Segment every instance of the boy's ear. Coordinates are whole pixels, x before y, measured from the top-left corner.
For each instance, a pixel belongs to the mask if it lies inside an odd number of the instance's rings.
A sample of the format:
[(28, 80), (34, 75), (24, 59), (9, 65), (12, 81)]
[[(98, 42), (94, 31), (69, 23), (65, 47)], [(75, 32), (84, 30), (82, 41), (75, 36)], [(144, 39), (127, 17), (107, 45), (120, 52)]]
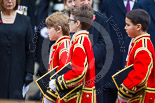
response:
[(78, 28), (81, 24), (81, 23), (78, 19), (76, 23), (76, 24)]
[(142, 30), (142, 25), (140, 24), (135, 25), (137, 26), (137, 31)]
[(58, 32), (62, 31), (62, 27), (60, 26), (58, 26), (56, 31)]

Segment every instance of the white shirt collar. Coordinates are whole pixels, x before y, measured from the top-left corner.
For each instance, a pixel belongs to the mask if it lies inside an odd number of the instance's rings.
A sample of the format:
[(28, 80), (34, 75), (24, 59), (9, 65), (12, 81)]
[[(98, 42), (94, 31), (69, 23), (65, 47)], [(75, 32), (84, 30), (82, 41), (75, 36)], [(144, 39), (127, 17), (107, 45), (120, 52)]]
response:
[(85, 30), (81, 30), (77, 32), (72, 36), (71, 41), (72, 43), (72, 41), (75, 37), (77, 35), (81, 32), (88, 32)]

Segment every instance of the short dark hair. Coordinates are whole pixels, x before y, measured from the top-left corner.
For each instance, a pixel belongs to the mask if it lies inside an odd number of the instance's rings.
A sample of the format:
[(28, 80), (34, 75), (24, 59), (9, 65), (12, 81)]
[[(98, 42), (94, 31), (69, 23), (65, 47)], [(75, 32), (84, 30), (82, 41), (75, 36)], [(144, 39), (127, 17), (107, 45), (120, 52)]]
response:
[(79, 20), (81, 24), (81, 29), (84, 30), (88, 30), (90, 27), (92, 23), (93, 19), (93, 9), (90, 7), (86, 5), (80, 5), (82, 6), (75, 7), (71, 9), (71, 13), (74, 17), (75, 20)]
[(66, 13), (62, 12), (56, 12), (52, 14), (46, 18), (45, 22), (47, 26), (54, 27), (55, 30), (57, 30), (58, 26), (61, 26), (63, 34), (64, 35), (70, 36), (69, 35), (69, 29), (70, 31), (68, 21), (69, 17)]
[[(4, 11), (4, 7), (2, 6), (3, 4), (3, 0), (0, 0), (0, 11)], [(18, 8), (19, 3), (20, 5), (20, 0), (16, 0), (16, 5), (14, 9), (12, 10), (17, 10)]]
[(150, 16), (149, 15), (145, 10), (141, 9), (135, 9), (127, 13), (126, 17), (131, 20), (131, 21), (134, 25), (139, 24), (143, 25), (142, 26), (142, 30), (144, 31), (147, 31), (147, 29), (150, 23)]

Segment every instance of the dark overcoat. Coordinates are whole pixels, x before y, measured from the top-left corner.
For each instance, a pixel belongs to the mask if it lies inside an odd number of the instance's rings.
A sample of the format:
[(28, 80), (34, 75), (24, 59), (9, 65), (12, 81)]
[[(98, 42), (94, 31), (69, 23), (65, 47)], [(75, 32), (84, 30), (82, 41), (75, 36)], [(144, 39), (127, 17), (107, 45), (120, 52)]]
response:
[[(17, 14), (15, 20), (13, 24), (5, 24), (2, 22), (0, 24), (0, 98), (7, 99), (23, 99), (22, 92), (22, 87), (23, 89), (25, 75), (26, 73), (30, 73), (33, 74), (34, 72), (34, 52), (33, 37), (32, 28), (31, 26), (29, 17), (23, 15)], [(2, 21), (1, 16), (0, 14), (0, 20)]]
[(89, 37), (91, 41), (93, 49), (95, 61), (95, 86), (97, 93), (95, 94), (97, 94), (96, 98), (97, 96), (97, 101), (98, 103), (102, 103), (101, 101), (103, 97), (103, 96), (102, 92), (99, 91), (102, 91), (103, 85), (103, 79), (105, 70), (104, 65), (106, 62), (107, 64), (107, 55), (106, 55), (109, 50), (110, 49), (108, 49), (111, 45), (108, 39), (110, 31), (109, 25), (107, 21), (108, 19), (106, 15), (104, 14), (106, 13), (102, 13), (100, 12), (94, 11), (94, 20), (89, 30), (88, 29), (89, 33)]

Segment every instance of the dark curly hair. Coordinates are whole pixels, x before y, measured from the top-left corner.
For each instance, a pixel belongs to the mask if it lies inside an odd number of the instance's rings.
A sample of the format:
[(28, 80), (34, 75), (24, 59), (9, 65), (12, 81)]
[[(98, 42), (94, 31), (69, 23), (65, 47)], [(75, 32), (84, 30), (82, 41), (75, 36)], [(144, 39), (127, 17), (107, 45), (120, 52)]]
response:
[(86, 5), (82, 5), (71, 9), (70, 13), (71, 11), (71, 15), (73, 15), (75, 20), (79, 20), (81, 24), (81, 29), (84, 30), (88, 30), (90, 27), (92, 23), (93, 19), (93, 9), (90, 7)]

